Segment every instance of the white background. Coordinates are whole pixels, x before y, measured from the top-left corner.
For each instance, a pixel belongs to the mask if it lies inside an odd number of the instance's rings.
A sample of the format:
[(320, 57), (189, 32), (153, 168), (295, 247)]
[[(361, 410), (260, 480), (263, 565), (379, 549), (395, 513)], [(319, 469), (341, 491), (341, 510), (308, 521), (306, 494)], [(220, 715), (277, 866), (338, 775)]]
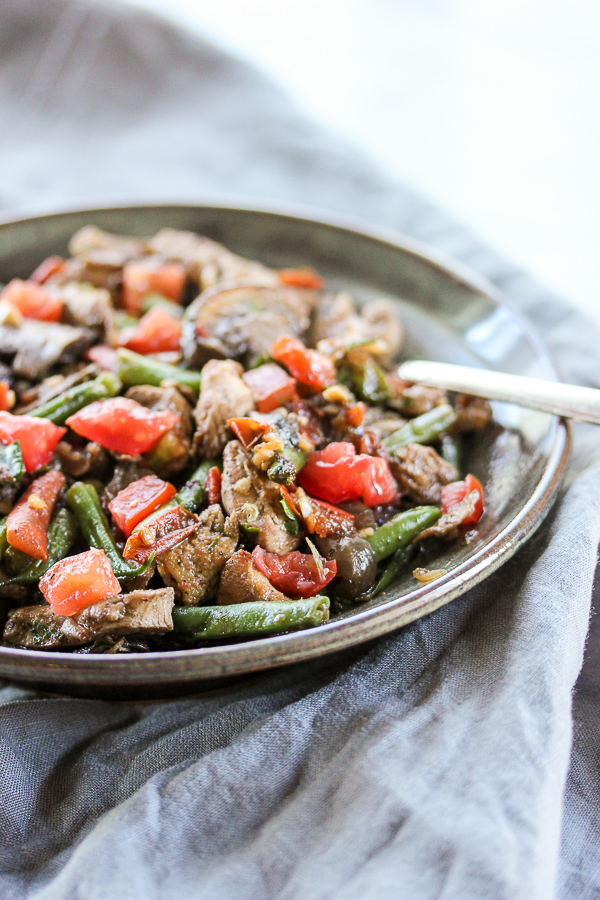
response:
[(592, 312), (600, 323), (600, 0), (263, 0), (130, 0), (188, 26), (247, 59), (280, 83), (304, 110), (352, 140), (394, 176), (422, 192), (550, 286)]

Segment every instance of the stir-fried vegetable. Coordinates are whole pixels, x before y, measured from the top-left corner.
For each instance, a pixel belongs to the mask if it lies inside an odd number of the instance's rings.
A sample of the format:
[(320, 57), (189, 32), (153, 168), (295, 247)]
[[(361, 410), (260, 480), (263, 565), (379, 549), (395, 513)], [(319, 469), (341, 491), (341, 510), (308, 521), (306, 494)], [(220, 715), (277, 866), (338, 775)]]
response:
[(6, 412), (0, 412), (0, 442), (8, 444), (18, 441), (20, 445), (24, 465), (27, 472), (31, 472), (47, 464), (51, 459), (57, 444), (66, 432), (65, 428), (56, 426), (51, 420), (25, 415), (16, 415)]
[(333, 504), (360, 498), (368, 507), (391, 502), (396, 495), (397, 489), (388, 464), (384, 459), (356, 453), (354, 446), (346, 442), (330, 443), (324, 450), (309, 453), (306, 464), (298, 475), (298, 482), (308, 493)]
[(175, 607), (173, 611), (173, 620), (176, 631), (192, 643), (229, 638), (240, 638), (263, 637), (316, 626), (326, 623), (329, 618), (329, 601), (326, 597), (318, 596), (310, 599), (285, 602), (254, 602), (208, 607)]
[(56, 562), (40, 579), (40, 590), (54, 612), (58, 615), (72, 616), (87, 607), (107, 597), (120, 593), (122, 589), (112, 570), (109, 560), (102, 550), (92, 549), (85, 552)]
[(157, 443), (158, 439), (175, 425), (178, 419), (177, 414), (169, 410), (156, 411), (150, 410), (133, 400), (119, 397), (106, 400), (95, 401), (68, 418), (65, 423), (78, 434), (101, 445), (114, 452), (135, 455), (148, 451)]
[(483, 401), (405, 382), (393, 372), (403, 332), (390, 303), (382, 299), (359, 308), (346, 292), (320, 294), (324, 280), (311, 268), (275, 270), (237, 256), (211, 240), (166, 228), (152, 238), (118, 237), (89, 226), (72, 238), (73, 259), (48, 258), (26, 280), (14, 279), (2, 291), (5, 330), (0, 395), (0, 600), (20, 604), (9, 612), (3, 639), (14, 646), (66, 652), (92, 644), (94, 652), (177, 649), (204, 642), (260, 638), (321, 625), (329, 620), (330, 596), (336, 612), (378, 596), (414, 556), (417, 569), (423, 544), (433, 538), (458, 539), (483, 515), (483, 487), (472, 475), (456, 480), (463, 432), (484, 428), (492, 413)]
[(153, 475), (149, 475), (131, 484), (123, 490), (109, 503), (108, 507), (115, 522), (125, 536), (129, 537), (135, 527), (163, 504), (175, 496), (176, 490), (173, 485), (160, 479)]
[(8, 543), (16, 549), (36, 559), (48, 560), (47, 534), (50, 521), (57, 498), (65, 483), (65, 476), (57, 471), (50, 471), (34, 481), (8, 515), (6, 529)]

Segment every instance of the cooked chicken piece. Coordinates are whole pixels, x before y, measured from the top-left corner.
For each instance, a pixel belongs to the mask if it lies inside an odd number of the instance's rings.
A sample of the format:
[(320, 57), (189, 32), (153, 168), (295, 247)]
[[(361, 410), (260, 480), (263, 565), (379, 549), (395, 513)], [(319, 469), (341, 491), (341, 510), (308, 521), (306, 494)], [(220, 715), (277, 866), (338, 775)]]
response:
[(210, 338), (211, 356), (219, 355), (240, 360), (246, 368), (253, 366), (259, 359), (267, 357), (275, 340), (283, 334), (301, 337), (305, 335), (310, 323), (310, 316), (317, 295), (314, 291), (298, 289), (284, 286), (272, 287), (240, 283), (227, 283), (204, 291), (187, 309), (183, 319), (181, 345), (183, 354), (190, 367), (196, 367), (206, 362), (207, 342)]
[(359, 309), (351, 295), (346, 292), (324, 295), (315, 312), (311, 335), (311, 347), (322, 341), (330, 343), (332, 348), (339, 347), (353, 343), (379, 342), (379, 354), (384, 361), (390, 361), (395, 358), (402, 344), (403, 332), (397, 311), (391, 301), (382, 299), (369, 302)]
[(86, 608), (76, 616), (66, 617), (56, 615), (49, 606), (31, 606), (13, 610), (10, 614), (4, 630), (4, 642), (32, 649), (48, 650), (69, 648), (90, 643), (100, 637), (117, 637), (136, 634), (163, 634), (173, 629), (172, 610), (174, 603), (174, 591), (169, 587), (156, 590), (140, 590), (125, 594), (108, 597)]
[(231, 441), (226, 445), (223, 455), (223, 471), (221, 489), (222, 502), (229, 515), (235, 515), (241, 524), (259, 527), (258, 544), (268, 551), (281, 554), (297, 549), (302, 539), (301, 535), (294, 535), (287, 531), (285, 525), (286, 520), (280, 501), (281, 495), (277, 486), (253, 466), (248, 455), (239, 441)]
[(102, 478), (109, 464), (109, 454), (102, 446), (94, 442), (89, 442), (82, 447), (74, 447), (68, 440), (61, 440), (56, 447), (56, 453), (64, 473), (78, 480), (84, 476), (90, 476), (94, 478)]
[(191, 406), (176, 387), (166, 386), (157, 387), (146, 385), (139, 385), (128, 389), (125, 396), (152, 410), (171, 410), (179, 415), (179, 420), (167, 433), (162, 436), (147, 457), (152, 461), (152, 467), (161, 477), (169, 479), (179, 473), (188, 466), (191, 452), (191, 439), (193, 427)]
[(234, 518), (225, 519), (220, 506), (216, 504), (209, 507), (200, 516), (200, 527), (191, 535), (175, 547), (161, 554), (158, 558), (158, 570), (164, 581), (175, 588), (179, 602), (186, 606), (193, 606), (211, 601), (217, 588), (219, 574), (235, 550), (238, 542), (238, 526)]
[(259, 601), (285, 601), (291, 599), (271, 585), (267, 577), (254, 567), (251, 554), (244, 550), (238, 550), (227, 562), (221, 575), (216, 601), (220, 605)]
[(455, 401), (455, 407), (457, 415), (457, 420), (453, 428), (453, 432), (461, 433), (470, 431), (481, 430), (488, 424), (492, 417), (492, 408), (490, 404), (486, 399), (464, 394), (458, 394)]
[(197, 431), (194, 437), (194, 452), (205, 458), (214, 458), (221, 454), (229, 438), (230, 430), (226, 423), (228, 419), (246, 416), (254, 407), (253, 393), (241, 378), (243, 369), (240, 364), (231, 360), (210, 360), (203, 368), (200, 394), (195, 413)]
[(169, 259), (182, 262), (191, 278), (198, 283), (201, 289), (212, 287), (218, 282), (226, 280), (247, 280), (257, 285), (275, 285), (279, 284), (276, 272), (256, 262), (237, 256), (218, 243), (195, 233), (164, 228), (148, 241), (147, 246), (151, 252), (158, 253)]
[(431, 447), (418, 444), (411, 444), (407, 447), (399, 449), (390, 461), (391, 470), (398, 484), (400, 491), (418, 504), (438, 504), (441, 500), (441, 492), (443, 486), (457, 480), (458, 476), (456, 468), (450, 463), (445, 460)]
[(66, 321), (72, 325), (99, 329), (102, 339), (111, 344), (116, 343), (116, 330), (114, 318), (114, 311), (110, 292), (104, 288), (97, 288), (85, 283), (74, 281), (59, 288), (58, 293), (65, 304)]
[(95, 226), (91, 225), (82, 228), (73, 235), (69, 243), (69, 251), (72, 256), (81, 258), (97, 265), (117, 269), (122, 268), (128, 260), (142, 255), (146, 248), (144, 240), (127, 236), (114, 235), (103, 231)]
[(95, 340), (95, 333), (90, 329), (28, 319), (24, 319), (20, 326), (0, 325), (0, 356), (14, 356), (12, 367), (15, 375), (32, 380), (43, 378), (50, 368), (60, 362), (66, 362), (78, 359), (82, 354)]
[(423, 540), (432, 537), (443, 538), (449, 540), (453, 540), (459, 536), (459, 527), (462, 522), (474, 514), (480, 496), (478, 491), (471, 491), (460, 503), (453, 507), (449, 512), (442, 515), (438, 520), (435, 525), (431, 526), (423, 531), (414, 539), (413, 543), (419, 543)]

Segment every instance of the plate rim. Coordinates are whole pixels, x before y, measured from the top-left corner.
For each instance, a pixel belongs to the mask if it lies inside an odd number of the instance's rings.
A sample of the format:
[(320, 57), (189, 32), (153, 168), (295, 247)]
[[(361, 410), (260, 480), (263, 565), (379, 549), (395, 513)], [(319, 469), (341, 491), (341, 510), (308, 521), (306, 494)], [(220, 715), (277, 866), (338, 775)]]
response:
[[(119, 657), (0, 647), (0, 677), (30, 682), (51, 682), (57, 686), (81, 686), (93, 680), (93, 686), (108, 687), (124, 678), (130, 686), (142, 686), (151, 675), (153, 684), (189, 683), (253, 673), (335, 653), (392, 632), (442, 607), (492, 574), (532, 536), (550, 510), (565, 476), (571, 445), (571, 428), (565, 420), (552, 416), (551, 452), (540, 478), (526, 503), (493, 540), (437, 581), (371, 608), (358, 608), (353, 615), (309, 629), (236, 644), (180, 650), (129, 654)], [(319, 225), (383, 244), (425, 261), (445, 275), (479, 293), (499, 308), (509, 309), (547, 367), (551, 381), (563, 380), (552, 352), (532, 323), (503, 291), (466, 264), (404, 233), (296, 203), (257, 203), (242, 197), (239, 202), (203, 196), (196, 201), (165, 200), (128, 202), (40, 207), (17, 217), (9, 213), (0, 214), (0, 242), (3, 229), (39, 220), (108, 212), (129, 212), (180, 208), (220, 213), (249, 213)], [(158, 665), (167, 658), (172, 663), (161, 679)], [(207, 661), (198, 672), (194, 664), (199, 660)]]

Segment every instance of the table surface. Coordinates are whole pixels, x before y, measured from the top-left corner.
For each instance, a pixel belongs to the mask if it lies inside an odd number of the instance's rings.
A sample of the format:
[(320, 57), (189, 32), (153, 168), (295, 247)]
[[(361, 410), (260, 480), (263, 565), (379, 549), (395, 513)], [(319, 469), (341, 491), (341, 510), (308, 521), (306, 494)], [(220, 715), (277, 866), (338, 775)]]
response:
[(247, 59), (281, 84), (307, 113), (337, 130), (377, 161), (380, 167), (436, 202), (546, 284), (588, 311), (600, 322), (600, 66), (600, 4), (593, 0), (515, 0), (483, 4), (475, 0), (293, 0), (218, 0), (129, 0), (178, 21)]

